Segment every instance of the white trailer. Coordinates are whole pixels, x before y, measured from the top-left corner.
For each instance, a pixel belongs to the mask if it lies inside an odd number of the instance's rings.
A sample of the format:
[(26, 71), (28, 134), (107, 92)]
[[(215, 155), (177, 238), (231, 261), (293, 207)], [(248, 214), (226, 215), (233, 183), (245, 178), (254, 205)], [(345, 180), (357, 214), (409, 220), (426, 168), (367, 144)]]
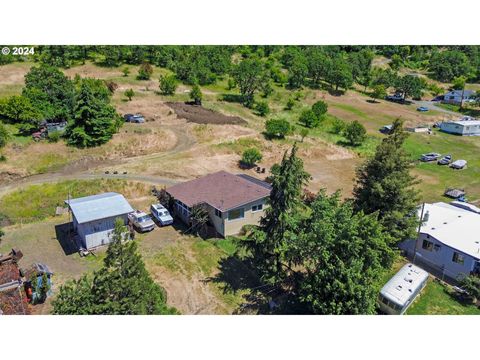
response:
[(425, 271), (410, 263), (403, 266), (384, 286), (381, 290), (378, 300), (378, 304), (381, 312), (386, 314), (395, 315), (399, 315), (404, 314), (418, 294), (422, 291), (426, 284), (428, 279), (428, 273)]

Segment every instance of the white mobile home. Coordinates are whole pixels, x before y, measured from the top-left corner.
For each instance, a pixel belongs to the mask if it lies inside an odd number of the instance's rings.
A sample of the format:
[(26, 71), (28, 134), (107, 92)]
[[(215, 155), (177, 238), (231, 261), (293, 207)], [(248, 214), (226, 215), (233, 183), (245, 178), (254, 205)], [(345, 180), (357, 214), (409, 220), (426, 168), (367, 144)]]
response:
[(467, 136), (476, 136), (474, 135), (480, 136), (480, 120), (476, 120), (468, 117), (465, 117), (461, 119), (456, 121), (448, 121), (440, 123), (440, 129), (444, 132), (458, 135)]
[(384, 313), (394, 315), (400, 315), (404, 313), (412, 303), (413, 301), (426, 285), (428, 278), (428, 274), (427, 272), (412, 264), (406, 264), (387, 282), (381, 290), (378, 300), (379, 309)]
[(421, 261), (434, 268), (443, 275), (455, 280), (472, 273), (480, 274), (480, 214), (467, 208), (463, 208), (450, 204), (439, 202), (440, 203), (424, 204), (424, 218), (417, 241), (415, 243), (416, 258)]
[(128, 214), (134, 211), (130, 205), (122, 195), (114, 192), (100, 194), (65, 201), (73, 215), (73, 227), (79, 241), (78, 246), (85, 249), (90, 249), (107, 244), (111, 241), (111, 236), (113, 231), (116, 218), (123, 218), (125, 225), (128, 220), (127, 218)]

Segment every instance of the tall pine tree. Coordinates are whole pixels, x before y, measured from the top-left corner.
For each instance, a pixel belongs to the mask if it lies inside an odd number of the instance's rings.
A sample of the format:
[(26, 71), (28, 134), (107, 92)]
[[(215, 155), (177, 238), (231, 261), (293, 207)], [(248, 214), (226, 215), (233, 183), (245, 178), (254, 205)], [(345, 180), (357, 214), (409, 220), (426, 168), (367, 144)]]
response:
[(112, 241), (109, 245), (103, 267), (94, 273), (92, 277), (84, 276), (79, 280), (68, 283), (61, 287), (60, 292), (53, 304), (55, 314), (115, 314), (119, 315), (136, 314), (174, 314), (177, 310), (167, 307), (166, 302), (166, 292), (151, 279), (140, 256), (137, 251), (137, 246), (135, 241), (126, 240), (127, 230), (120, 218), (115, 225)]
[(418, 221), (415, 211), (419, 201), (419, 193), (413, 186), (418, 182), (410, 173), (411, 165), (411, 158), (404, 149), (403, 145), (408, 135), (403, 128), (403, 122), (397, 118), (393, 124), (392, 131), (377, 148), (375, 154), (357, 169), (357, 179), (354, 188), (354, 203), (357, 211), (362, 211), (367, 214), (378, 213), (378, 217), (381, 222), (392, 238), (395, 243), (414, 236)]
[(116, 131), (119, 125), (119, 117), (114, 108), (108, 102), (108, 98), (104, 97), (98, 88), (98, 83), (86, 80), (81, 82), (78, 92), (75, 98), (75, 104), (73, 112), (73, 120), (68, 126), (66, 130), (66, 135), (69, 144), (83, 148), (97, 146), (108, 142)]
[(260, 226), (254, 230), (246, 245), (251, 251), (258, 271), (265, 282), (278, 283), (285, 279), (288, 274), (291, 261), (289, 254), (289, 248), (294, 243), (298, 233), (298, 227), (301, 221), (301, 215), (304, 211), (304, 206), (301, 199), (304, 187), (311, 176), (303, 169), (303, 161), (296, 155), (298, 148), (295, 143), (290, 153), (286, 151), (280, 165), (272, 168), (272, 189), (269, 200), (269, 206), (265, 211), (265, 216), (261, 219)]

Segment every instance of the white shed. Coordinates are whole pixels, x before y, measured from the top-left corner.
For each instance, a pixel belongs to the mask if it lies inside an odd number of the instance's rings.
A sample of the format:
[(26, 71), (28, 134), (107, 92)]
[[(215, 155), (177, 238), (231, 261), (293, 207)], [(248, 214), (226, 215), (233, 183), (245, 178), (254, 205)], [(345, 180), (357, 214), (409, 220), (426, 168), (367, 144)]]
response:
[(128, 220), (126, 216), (134, 210), (122, 195), (114, 192), (110, 192), (101, 194), (73, 199), (64, 201), (69, 207), (73, 215), (73, 224), (74, 230), (78, 235), (80, 242), (79, 246), (86, 249), (90, 249), (107, 244), (111, 241), (111, 237), (114, 227), (116, 218), (123, 218), (125, 225)]

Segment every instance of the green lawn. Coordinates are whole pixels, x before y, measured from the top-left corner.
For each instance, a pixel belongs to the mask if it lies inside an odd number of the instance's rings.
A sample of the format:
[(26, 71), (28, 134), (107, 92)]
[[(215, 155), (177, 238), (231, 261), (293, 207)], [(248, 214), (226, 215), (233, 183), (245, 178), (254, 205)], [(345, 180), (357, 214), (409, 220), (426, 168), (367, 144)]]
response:
[(405, 145), (408, 152), (412, 155), (413, 159), (418, 159), (422, 153), (435, 152), (442, 154), (442, 155), (451, 154), (454, 160), (463, 159), (468, 162), (466, 169), (460, 170), (454, 170), (446, 166), (440, 166), (433, 162), (427, 163), (417, 162), (415, 166), (414, 173), (420, 177), (422, 181), (419, 187), (423, 194), (424, 201), (438, 201), (443, 199), (443, 193), (446, 187), (456, 187), (465, 189), (470, 200), (475, 200), (480, 199), (480, 137), (464, 137), (443, 133), (439, 131), (434, 131), (434, 135), (419, 134), (417, 133), (411, 135), (407, 140)]
[(73, 198), (97, 194), (102, 192), (111, 191), (123, 193), (127, 198), (129, 194), (137, 193), (143, 195), (148, 193), (148, 185), (117, 179), (100, 179), (96, 180), (71, 180), (55, 183), (48, 183), (40, 185), (31, 185), (23, 189), (17, 190), (4, 196), (0, 200), (0, 216), (8, 218), (11, 223), (28, 223), (43, 220), (54, 215), (57, 206), (65, 206), (64, 201), (69, 195)]
[(480, 108), (476, 108), (468, 107), (460, 109), (459, 105), (448, 104), (438, 103), (437, 106), (452, 111), (460, 113), (464, 115), (475, 117), (476, 117), (480, 116)]
[(430, 279), (429, 280), (426, 287), (406, 312), (409, 315), (480, 315), (480, 309), (471, 303), (464, 302), (457, 297), (454, 291), (448, 288), (436, 280)]

